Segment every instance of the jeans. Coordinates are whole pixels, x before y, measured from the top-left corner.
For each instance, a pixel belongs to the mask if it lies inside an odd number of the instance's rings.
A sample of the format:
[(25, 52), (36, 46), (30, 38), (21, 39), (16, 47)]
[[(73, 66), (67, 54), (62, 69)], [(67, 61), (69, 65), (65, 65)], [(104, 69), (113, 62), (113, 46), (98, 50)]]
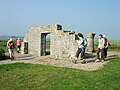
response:
[(20, 51), (21, 46), (19, 44), (17, 47), (17, 52), (21, 52)]
[(76, 55), (77, 59), (78, 58), (80, 53), (81, 53), (81, 59), (83, 59), (85, 55), (84, 54), (85, 50), (83, 46), (82, 48), (78, 48)]

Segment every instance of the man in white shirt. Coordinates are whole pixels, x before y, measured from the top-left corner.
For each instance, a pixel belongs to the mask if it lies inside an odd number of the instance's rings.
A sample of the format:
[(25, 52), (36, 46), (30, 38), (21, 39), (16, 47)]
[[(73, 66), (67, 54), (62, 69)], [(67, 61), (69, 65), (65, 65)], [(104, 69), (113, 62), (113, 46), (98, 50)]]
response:
[(98, 47), (97, 58), (96, 62), (100, 61), (100, 56), (99, 55), (101, 51), (101, 55), (102, 61), (106, 61), (105, 60), (104, 47), (105, 41), (102, 34), (99, 35), (99, 41), (98, 39), (99, 42)]

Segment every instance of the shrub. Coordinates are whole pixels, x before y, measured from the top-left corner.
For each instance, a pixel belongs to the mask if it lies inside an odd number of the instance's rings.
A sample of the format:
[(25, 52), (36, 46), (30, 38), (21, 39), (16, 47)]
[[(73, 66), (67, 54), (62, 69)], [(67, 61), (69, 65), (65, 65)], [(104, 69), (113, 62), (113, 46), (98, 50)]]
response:
[(5, 57), (5, 53), (4, 49), (0, 48), (0, 59), (3, 59)]

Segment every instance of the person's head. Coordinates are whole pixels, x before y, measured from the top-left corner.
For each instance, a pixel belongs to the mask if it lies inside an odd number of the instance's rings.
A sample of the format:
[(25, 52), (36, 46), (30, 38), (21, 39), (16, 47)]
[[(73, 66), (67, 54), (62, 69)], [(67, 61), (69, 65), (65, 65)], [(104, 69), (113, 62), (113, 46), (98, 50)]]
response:
[(20, 38), (17, 39), (20, 40)]
[(98, 35), (100, 36), (98, 37), (103, 38), (103, 35), (101, 34)]
[(82, 37), (83, 39), (83, 35), (80, 33), (78, 33), (78, 37)]

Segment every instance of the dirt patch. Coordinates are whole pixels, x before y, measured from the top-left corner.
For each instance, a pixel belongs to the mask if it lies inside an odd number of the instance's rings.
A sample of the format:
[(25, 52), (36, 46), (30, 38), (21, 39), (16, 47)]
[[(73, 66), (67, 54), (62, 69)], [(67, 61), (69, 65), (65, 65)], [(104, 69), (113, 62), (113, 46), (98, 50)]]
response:
[(95, 62), (96, 58), (96, 53), (92, 54), (86, 54), (86, 59), (87, 63), (85, 64), (81, 64), (81, 60), (78, 59), (77, 62), (77, 64), (73, 63), (74, 59), (58, 58), (60, 59), (48, 56), (44, 56), (40, 57), (34, 56), (27, 54), (23, 55), (18, 53), (15, 53), (15, 60), (11, 61), (10, 59), (2, 60), (1, 59), (0, 64), (9, 64), (19, 62), (29, 63), (36, 64), (46, 65), (60, 67), (64, 67), (78, 69), (90, 71), (96, 70), (102, 68), (104, 64), (105, 64), (114, 58), (117, 58), (115, 57), (120, 56), (120, 52), (108, 52), (108, 57), (105, 59), (108, 61), (100, 62)]

